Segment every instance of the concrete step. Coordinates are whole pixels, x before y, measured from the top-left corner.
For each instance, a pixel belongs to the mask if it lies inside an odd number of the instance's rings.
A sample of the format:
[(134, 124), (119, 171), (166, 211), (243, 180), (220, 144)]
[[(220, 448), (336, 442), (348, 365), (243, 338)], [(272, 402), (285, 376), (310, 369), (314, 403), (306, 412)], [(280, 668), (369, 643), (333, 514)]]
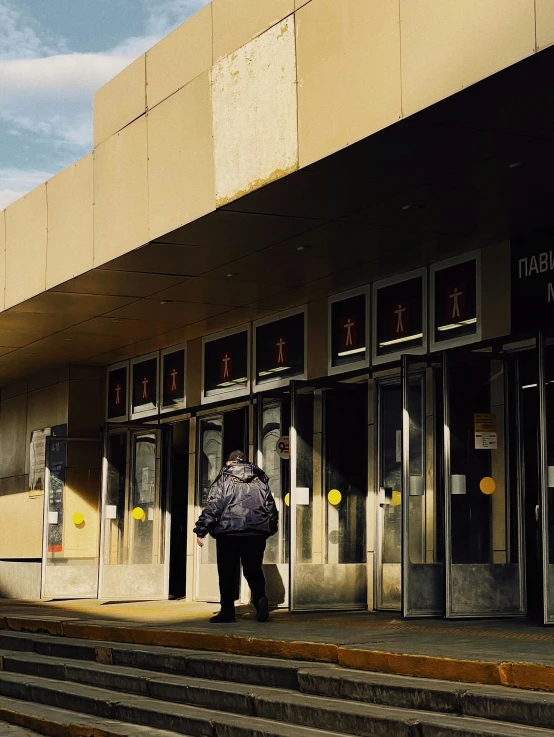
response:
[[(104, 719), (113, 719), (201, 737), (257, 737), (264, 735), (275, 737), (321, 737), (332, 734), (353, 735), (360, 737), (476, 737), (483, 735), (502, 737), (543, 737), (553, 731), (455, 715), (446, 715), (329, 699), (278, 689), (250, 688), (250, 694), (217, 690), (219, 684), (212, 682), (202, 698), (209, 696), (204, 707), (166, 701), (164, 697), (182, 697), (184, 678), (176, 676), (135, 675), (134, 669), (111, 667), (108, 674), (108, 681), (123, 687), (131, 685), (136, 689), (135, 694), (123, 693), (82, 683), (62, 682), (26, 674), (7, 672), (0, 673), (0, 695), (66, 709), (71, 705), (72, 709)], [(103, 666), (89, 664), (64, 666), (79, 671), (80, 678), (88, 673), (99, 679)], [(56, 678), (61, 672), (62, 664), (42, 662), (43, 669), (51, 668), (49, 675)], [(20, 655), (19, 662), (31, 666), (38, 656)], [(234, 712), (213, 710), (222, 706), (220, 699), (224, 700), (224, 708)], [(228, 688), (232, 685), (227, 683), (219, 685)], [(189, 694), (189, 686), (183, 690)]]
[[(19, 652), (63, 659), (61, 663), (36, 660), (28, 663), (13, 661), (14, 652), (3, 651), (6, 669), (68, 680), (81, 680), (89, 684), (118, 689), (138, 693), (147, 688), (143, 672), (156, 672), (159, 676), (155, 685), (157, 698), (175, 698), (202, 706), (217, 692), (224, 709), (231, 698), (235, 712), (248, 712), (251, 690), (206, 683), (160, 681), (159, 675), (163, 673), (229, 683), (292, 689), (308, 695), (400, 708), (469, 716), (544, 728), (554, 726), (554, 694), (533, 692), (496, 686), (485, 686), (350, 670), (331, 665), (185, 650), (73, 640), (65, 638), (0, 632), (0, 647)], [(135, 668), (135, 673), (111, 670), (111, 681), (98, 681), (102, 676), (73, 669), (73, 675), (66, 675), (59, 666), (72, 664), (101, 662), (101, 674), (111, 665)], [(181, 695), (171, 697), (172, 689)]]
[[(70, 710), (105, 720), (113, 720), (127, 724), (134, 724), (196, 737), (339, 737), (339, 733), (294, 725), (273, 722), (266, 719), (233, 714), (156, 700), (148, 697), (118, 693), (106, 689), (65, 682), (60, 683), (48, 679), (12, 673), (0, 673), (0, 696), (64, 710)], [(371, 731), (364, 734), (373, 737), (379, 733)]]
[(23, 701), (0, 696), (0, 737), (28, 737), (32, 735), (45, 735), (59, 737), (184, 737), (178, 733), (110, 720), (39, 704), (28, 703)]

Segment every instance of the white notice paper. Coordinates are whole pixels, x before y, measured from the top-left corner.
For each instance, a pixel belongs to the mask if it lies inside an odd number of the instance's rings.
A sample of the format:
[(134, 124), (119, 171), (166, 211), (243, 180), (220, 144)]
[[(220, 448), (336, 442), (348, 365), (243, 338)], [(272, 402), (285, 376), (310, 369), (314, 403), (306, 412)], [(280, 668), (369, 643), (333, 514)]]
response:
[(295, 501), (296, 505), (309, 506), (310, 501), (309, 496), (310, 489), (305, 487), (297, 487), (295, 491)]
[(51, 525), (57, 525), (58, 523), (58, 512), (56, 511), (49, 511), (48, 514), (48, 524)]
[(116, 519), (117, 517), (117, 506), (115, 505), (106, 505), (106, 509), (105, 516), (106, 519)]

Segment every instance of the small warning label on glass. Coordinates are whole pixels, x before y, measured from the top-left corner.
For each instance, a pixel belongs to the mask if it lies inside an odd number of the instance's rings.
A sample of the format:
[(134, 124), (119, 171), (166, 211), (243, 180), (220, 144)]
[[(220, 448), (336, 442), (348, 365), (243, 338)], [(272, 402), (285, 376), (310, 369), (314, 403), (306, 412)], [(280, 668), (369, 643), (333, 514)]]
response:
[(474, 416), (474, 425), (475, 449), (494, 450), (498, 449), (498, 437), (496, 415), (489, 413), (476, 413)]

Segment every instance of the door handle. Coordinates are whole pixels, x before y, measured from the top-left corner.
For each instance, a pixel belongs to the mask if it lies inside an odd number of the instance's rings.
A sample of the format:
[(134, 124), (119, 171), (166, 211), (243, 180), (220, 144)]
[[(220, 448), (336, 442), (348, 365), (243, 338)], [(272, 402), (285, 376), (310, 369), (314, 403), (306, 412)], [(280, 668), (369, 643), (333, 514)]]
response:
[(540, 506), (538, 505), (536, 505), (535, 510), (535, 514), (536, 522), (539, 522), (540, 514)]

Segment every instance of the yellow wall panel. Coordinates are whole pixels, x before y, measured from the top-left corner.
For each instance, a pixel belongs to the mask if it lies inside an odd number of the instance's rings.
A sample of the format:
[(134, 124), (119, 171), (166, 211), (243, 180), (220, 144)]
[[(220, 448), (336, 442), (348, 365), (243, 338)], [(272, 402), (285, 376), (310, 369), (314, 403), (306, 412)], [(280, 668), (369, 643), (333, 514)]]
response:
[(403, 113), (408, 116), (534, 53), (535, 47), (535, 23), (534, 0), (440, 0), (400, 0), (401, 16)]
[(0, 213), (0, 310), (3, 310), (5, 305), (5, 255), (6, 251), (5, 230), (5, 210)]
[(398, 0), (349, 0), (343, 3), (332, 0), (313, 0), (296, 13), (298, 69), (299, 165), (304, 166), (369, 135), (401, 118), (400, 37)]
[(42, 542), (43, 496), (31, 498), (28, 494), (28, 476), (20, 476), (15, 478), (5, 479), (0, 483), (0, 558), (24, 559), (42, 557)]
[(94, 100), (94, 146), (96, 146), (143, 114), (146, 109), (146, 59), (144, 54), (97, 91)]
[(147, 95), (147, 104), (150, 109), (198, 76), (212, 67), (212, 7), (210, 3), (149, 50), (146, 55)]
[(97, 147), (94, 153), (94, 267), (102, 264), (148, 242), (148, 192), (147, 169), (147, 132), (146, 117), (144, 116)]
[(291, 16), (216, 65), (212, 71), (212, 92), (217, 206), (221, 206), (295, 170), (298, 165), (295, 44), (294, 31), (294, 16)]
[(148, 113), (148, 163), (150, 238), (158, 237), (215, 209), (215, 186), (210, 75), (207, 71)]
[(55, 286), (91, 269), (93, 265), (93, 155), (89, 154), (47, 182), (48, 228), (47, 262), (46, 269), (46, 289)]
[(212, 0), (213, 24), (213, 57), (215, 62), (237, 50), (253, 38), (266, 30), (293, 12), (295, 8), (294, 0)]
[(554, 4), (553, 0), (536, 0), (536, 37), (537, 49), (540, 50), (554, 44)]
[(6, 209), (6, 307), (10, 307), (44, 291), (46, 274), (47, 222), (47, 209), (46, 186), (44, 183)]

